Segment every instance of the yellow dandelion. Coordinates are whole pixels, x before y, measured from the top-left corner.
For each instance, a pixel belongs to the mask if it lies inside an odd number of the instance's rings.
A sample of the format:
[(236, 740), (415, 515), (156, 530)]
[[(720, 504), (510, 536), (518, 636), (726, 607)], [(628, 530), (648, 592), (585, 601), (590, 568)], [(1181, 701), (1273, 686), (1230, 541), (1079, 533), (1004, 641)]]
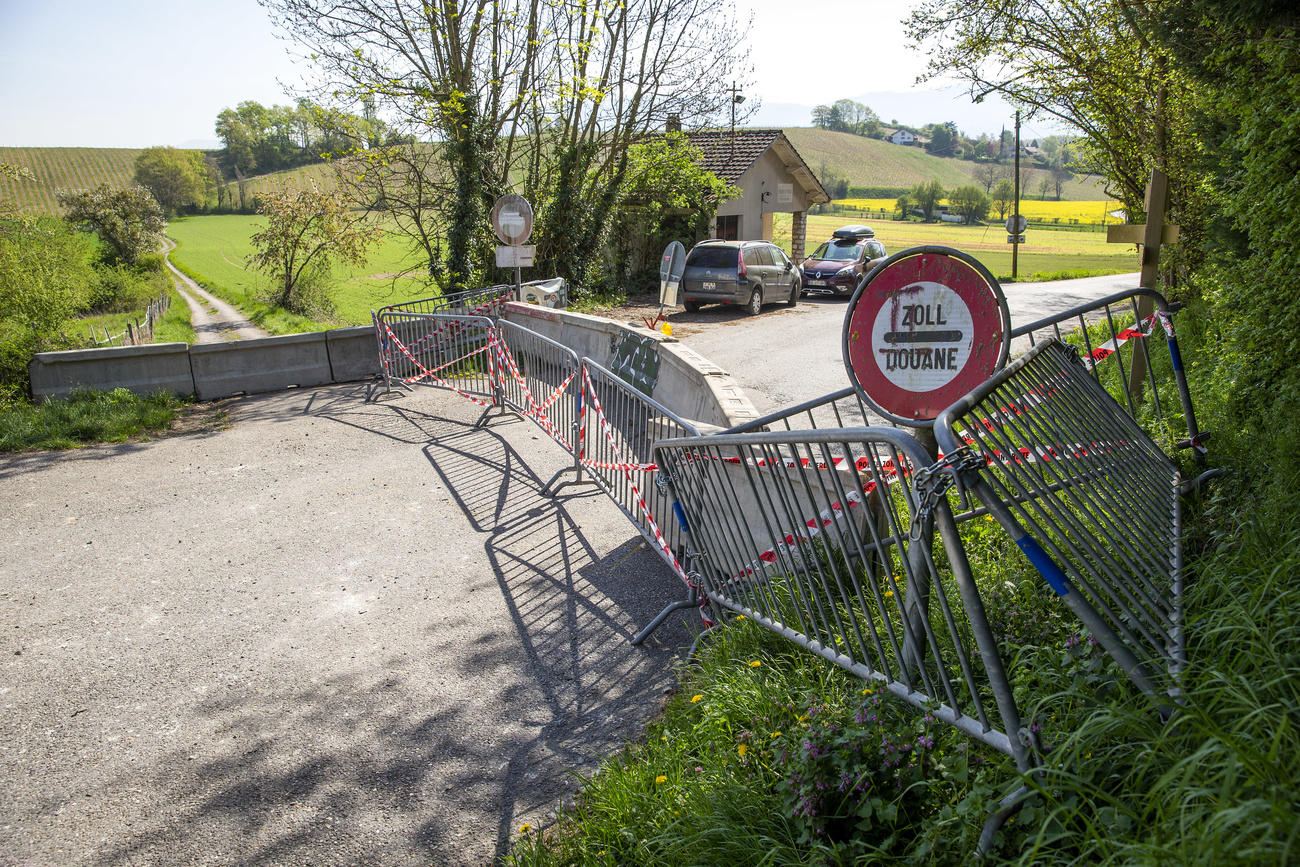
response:
[(520, 833), (526, 833), (531, 829), (531, 825), (528, 823), (523, 823), (520, 828)]
[(737, 620), (741, 620), (746, 619), (746, 615), (740, 614), (742, 615), (737, 615), (735, 619)]
[(740, 744), (737, 749), (738, 755), (743, 758), (746, 754), (748, 750), (748, 745), (744, 744)]
[(886, 590), (883, 594), (885, 598), (890, 598), (894, 596), (894, 592), (891, 590)]
[(869, 687), (864, 689), (860, 692), (863, 696), (873, 694), (874, 690)]
[(779, 731), (776, 731), (771, 733), (770, 737), (772, 738), (776, 738), (781, 736), (783, 732)]
[(754, 660), (748, 663), (751, 668), (757, 668), (762, 665), (761, 661), (757, 660)]
[(985, 515), (986, 521), (992, 522), (996, 519), (991, 515)]
[(661, 784), (667, 782), (667, 775), (660, 775), (655, 778), (655, 784)]
[(697, 703), (703, 699), (703, 694), (695, 694), (691, 699), (691, 703)]
[(665, 742), (667, 741), (667, 737), (665, 736), (661, 736), (661, 741)]
[(796, 718), (796, 722), (805, 723), (809, 719), (808, 715), (801, 715)]

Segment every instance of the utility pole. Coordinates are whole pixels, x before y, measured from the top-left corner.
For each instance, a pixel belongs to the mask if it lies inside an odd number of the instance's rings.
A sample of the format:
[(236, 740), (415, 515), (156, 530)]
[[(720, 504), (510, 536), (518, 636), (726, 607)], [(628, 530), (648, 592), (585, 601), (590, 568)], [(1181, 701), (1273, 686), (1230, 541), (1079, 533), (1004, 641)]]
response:
[(1018, 230), (1020, 219), (1019, 203), (1020, 197), (1020, 112), (1018, 109), (1015, 114), (1014, 178), (1014, 218), (1017, 229), (1016, 237), (1013, 242), (1012, 261), (1012, 271), (1011, 275), (1014, 281), (1018, 274), (1018, 258), (1019, 236)]
[(730, 103), (731, 115), (730, 135), (731, 141), (731, 158), (735, 157), (735, 122), (736, 106), (744, 102), (746, 98), (740, 92), (734, 81), (730, 89), (731, 97)]

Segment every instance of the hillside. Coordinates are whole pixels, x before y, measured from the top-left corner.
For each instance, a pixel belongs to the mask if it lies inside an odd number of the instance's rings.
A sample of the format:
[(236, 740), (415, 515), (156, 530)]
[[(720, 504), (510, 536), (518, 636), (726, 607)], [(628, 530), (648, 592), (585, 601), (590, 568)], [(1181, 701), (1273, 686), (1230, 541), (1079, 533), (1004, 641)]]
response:
[[(931, 156), (921, 149), (815, 128), (785, 128), (785, 133), (816, 175), (846, 178), (852, 186), (905, 188), (935, 178), (947, 189), (974, 182), (975, 162)], [(0, 177), (0, 198), (15, 202), (22, 211), (38, 214), (59, 214), (55, 191), (62, 189), (87, 189), (104, 182), (117, 188), (131, 182), (134, 161), (141, 149), (95, 148), (34, 148), (0, 147), (0, 161), (26, 167), (37, 177), (35, 182)], [(250, 200), (271, 186), (291, 179), (301, 183), (309, 179), (327, 190), (336, 186), (332, 165), (316, 164), (247, 179), (244, 192)], [(1074, 201), (1101, 201), (1107, 197), (1090, 180), (1077, 180), (1067, 183), (1062, 198)], [(1033, 170), (1024, 197), (1036, 197), (1043, 170)], [(237, 185), (231, 180), (229, 189), (237, 197)]]
[[(975, 182), (976, 163), (958, 159), (935, 157), (918, 147), (902, 146), (878, 140), (816, 128), (787, 128), (783, 131), (816, 175), (823, 177), (832, 176), (847, 179), (851, 186), (906, 188), (935, 178), (947, 189)], [(1090, 180), (1075, 180), (1066, 184), (1061, 197), (1070, 200), (1099, 201), (1106, 199), (1104, 192)], [(1032, 170), (1025, 196), (1037, 195), (1039, 181), (1048, 174), (1042, 170)]]
[(0, 161), (28, 168), (37, 180), (15, 180), (0, 175), (0, 198), (13, 202), (24, 212), (36, 214), (60, 214), (55, 191), (67, 189), (74, 190), (93, 188), (102, 182), (118, 188), (130, 184), (134, 171), (134, 160), (142, 149), (108, 148), (56, 148), (0, 147)]

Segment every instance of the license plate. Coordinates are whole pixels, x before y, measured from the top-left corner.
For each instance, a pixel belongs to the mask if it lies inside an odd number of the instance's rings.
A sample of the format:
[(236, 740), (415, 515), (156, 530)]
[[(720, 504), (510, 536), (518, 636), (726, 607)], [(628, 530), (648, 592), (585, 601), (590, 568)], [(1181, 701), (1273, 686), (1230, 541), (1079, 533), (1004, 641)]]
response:
[(702, 291), (716, 291), (716, 282), (703, 281), (702, 284)]
[(808, 283), (809, 286), (823, 286), (827, 285), (826, 281), (822, 280), (809, 280)]

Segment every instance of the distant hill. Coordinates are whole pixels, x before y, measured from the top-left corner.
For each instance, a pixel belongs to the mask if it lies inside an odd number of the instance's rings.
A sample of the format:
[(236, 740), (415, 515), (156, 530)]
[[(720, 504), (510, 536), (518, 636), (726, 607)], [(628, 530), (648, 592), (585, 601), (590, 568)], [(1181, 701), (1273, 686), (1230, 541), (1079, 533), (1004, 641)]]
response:
[[(888, 142), (815, 128), (785, 128), (784, 132), (814, 173), (824, 180), (828, 176), (847, 179), (851, 186), (907, 188), (935, 178), (947, 189), (973, 183), (977, 164), (970, 161), (932, 156), (919, 147), (896, 145)], [(1107, 198), (1091, 177), (1068, 182), (1062, 192), (1063, 199), (1078, 201), (1101, 201)], [(1032, 170), (1025, 196), (1037, 196), (1039, 182), (1048, 174), (1042, 170)]]

